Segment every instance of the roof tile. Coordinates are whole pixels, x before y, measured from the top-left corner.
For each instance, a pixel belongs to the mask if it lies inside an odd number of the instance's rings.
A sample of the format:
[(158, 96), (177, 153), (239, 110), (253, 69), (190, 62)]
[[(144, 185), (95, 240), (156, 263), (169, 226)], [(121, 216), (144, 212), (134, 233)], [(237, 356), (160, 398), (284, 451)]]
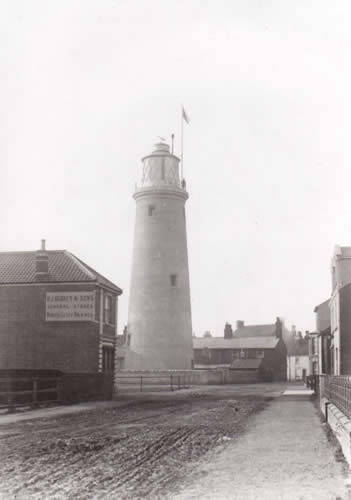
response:
[(206, 347), (210, 349), (230, 349), (253, 348), (261, 349), (268, 348), (275, 348), (279, 340), (278, 338), (272, 336), (268, 337), (264, 336), (262, 337), (255, 337), (229, 338), (229, 339), (221, 337), (201, 338), (193, 338), (193, 344), (194, 348), (202, 349)]
[[(117, 292), (122, 293), (121, 289), (105, 278), (72, 254), (64, 250), (45, 251), (48, 255), (49, 271), (48, 282), (95, 282), (113, 289)], [(37, 282), (35, 278), (35, 263), (36, 251), (30, 252), (0, 252), (0, 284), (27, 283), (33, 283)]]

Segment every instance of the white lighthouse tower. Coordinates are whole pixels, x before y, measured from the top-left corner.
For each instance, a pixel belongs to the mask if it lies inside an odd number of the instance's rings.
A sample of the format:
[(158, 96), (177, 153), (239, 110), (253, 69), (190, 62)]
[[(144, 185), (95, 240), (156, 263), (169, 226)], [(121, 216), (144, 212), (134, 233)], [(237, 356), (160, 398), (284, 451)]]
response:
[(179, 158), (170, 152), (168, 144), (158, 143), (151, 154), (143, 158), (143, 170), (141, 182), (133, 196), (136, 202), (136, 213), (133, 258), (128, 321), (129, 351), (126, 357), (126, 368), (139, 370), (156, 369), (191, 369), (193, 354), (192, 345), (192, 328), (185, 214), (185, 203), (188, 197), (184, 181), (180, 182), (179, 171)]

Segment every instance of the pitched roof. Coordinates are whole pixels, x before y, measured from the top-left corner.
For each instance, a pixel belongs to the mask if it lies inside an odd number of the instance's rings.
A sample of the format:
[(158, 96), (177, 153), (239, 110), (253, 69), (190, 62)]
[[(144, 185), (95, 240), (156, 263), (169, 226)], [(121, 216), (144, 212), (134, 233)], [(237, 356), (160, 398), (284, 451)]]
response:
[(262, 337), (258, 337), (226, 338), (221, 337), (203, 338), (193, 338), (193, 345), (194, 349), (202, 349), (206, 347), (210, 349), (239, 349), (246, 348), (269, 349), (274, 349), (278, 343), (279, 339), (273, 336), (269, 337), (264, 336)]
[(328, 308), (329, 306), (330, 298), (328, 298), (328, 299), (321, 303), (316, 306), (315, 305), (314, 312), (316, 312), (319, 310), (317, 309), (324, 308)]
[(232, 363), (230, 367), (232, 369), (248, 370), (249, 369), (258, 369), (262, 363), (262, 359), (237, 359), (232, 362)]
[[(113, 290), (119, 294), (123, 293), (120, 288), (69, 252), (65, 250), (51, 250), (46, 252), (48, 256), (49, 272), (47, 282), (78, 282), (97, 283)], [(0, 252), (0, 284), (11, 284), (36, 283), (35, 272), (35, 263), (36, 251), (29, 251), (27, 252)]]
[(241, 326), (235, 330), (234, 335), (238, 337), (251, 337), (270, 336), (274, 336), (276, 333), (276, 324), (267, 324), (265, 325), (247, 325)]

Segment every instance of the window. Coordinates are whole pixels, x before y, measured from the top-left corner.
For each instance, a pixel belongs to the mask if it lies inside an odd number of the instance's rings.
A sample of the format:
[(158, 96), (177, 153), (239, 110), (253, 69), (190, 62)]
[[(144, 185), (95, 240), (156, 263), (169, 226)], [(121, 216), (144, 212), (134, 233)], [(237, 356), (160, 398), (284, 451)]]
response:
[(208, 361), (209, 362), (211, 358), (211, 353), (208, 347), (204, 347), (202, 350), (202, 357), (204, 361)]
[(295, 360), (295, 364), (299, 364), (300, 362), (299, 356), (298, 358), (296, 355)]
[(312, 338), (312, 355), (316, 355), (317, 353), (317, 340), (316, 338)]
[(241, 349), (240, 352), (240, 358), (246, 358), (246, 353), (244, 349)]
[(149, 216), (153, 216), (155, 210), (155, 206), (153, 205), (149, 205), (148, 208), (148, 214)]
[(112, 307), (112, 297), (109, 295), (105, 295), (104, 306), (104, 317), (105, 323), (109, 324), (113, 324)]
[(257, 349), (256, 352), (256, 357), (259, 358), (264, 358), (264, 350), (262, 349)]
[(113, 347), (104, 346), (103, 349), (103, 372), (113, 372), (114, 370), (114, 357), (115, 351)]
[(170, 275), (171, 288), (172, 287), (176, 287), (177, 285), (177, 275), (175, 274), (174, 274)]

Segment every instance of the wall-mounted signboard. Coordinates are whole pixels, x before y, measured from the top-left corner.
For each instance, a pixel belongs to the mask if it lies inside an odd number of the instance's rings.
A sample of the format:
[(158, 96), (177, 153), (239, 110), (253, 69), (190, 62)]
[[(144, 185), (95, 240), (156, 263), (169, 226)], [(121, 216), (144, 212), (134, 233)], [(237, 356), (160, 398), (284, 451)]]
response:
[(46, 292), (46, 321), (93, 321), (95, 318), (95, 292)]

